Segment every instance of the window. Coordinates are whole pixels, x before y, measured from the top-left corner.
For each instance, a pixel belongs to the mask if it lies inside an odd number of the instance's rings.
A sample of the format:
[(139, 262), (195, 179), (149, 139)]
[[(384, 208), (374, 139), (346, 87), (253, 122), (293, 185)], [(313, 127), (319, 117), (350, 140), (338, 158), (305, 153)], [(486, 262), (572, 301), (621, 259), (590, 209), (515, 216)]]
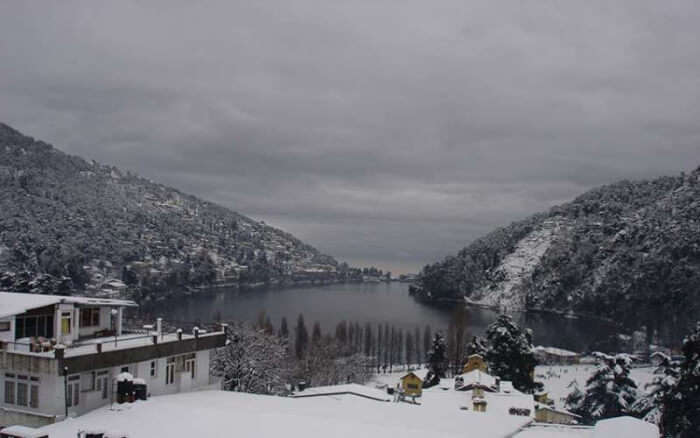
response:
[(151, 361), (150, 364), (150, 376), (153, 377), (157, 377), (157, 361)]
[(66, 396), (66, 403), (67, 407), (71, 407), (79, 405), (80, 396), (80, 375), (69, 376), (68, 380)]
[(39, 404), (39, 378), (25, 375), (18, 375), (6, 373), (4, 385), (5, 392), (4, 397), (4, 403), (33, 408), (38, 408)]
[(176, 358), (174, 357), (171, 357), (167, 358), (166, 368), (166, 372), (165, 381), (166, 385), (175, 383), (174, 382), (175, 366)]
[(28, 406), (28, 384), (25, 382), (17, 382), (17, 406)]
[(120, 371), (122, 373), (128, 373), (129, 371), (129, 367), (127, 366), (123, 367), (122, 367)]
[(80, 327), (95, 327), (100, 325), (100, 308), (81, 308), (80, 311)]
[(0, 321), (0, 332), (9, 331), (11, 327), (11, 325), (10, 321)]
[(30, 388), (30, 407), (33, 408), (38, 408), (39, 406), (39, 386), (37, 385), (32, 384)]
[(27, 337), (41, 337), (52, 338), (54, 333), (53, 319), (53, 315), (25, 315), (23, 316), (17, 316), (15, 322), (15, 338), (19, 339)]
[(71, 333), (71, 313), (69, 312), (63, 312), (61, 318), (61, 332), (63, 335), (67, 335)]
[(5, 383), (5, 391), (4, 402), (7, 404), (14, 404), (15, 400), (15, 382), (10, 380), (6, 380)]
[(107, 399), (108, 397), (109, 384), (108, 371), (97, 372), (96, 381), (96, 390), (101, 392), (102, 399)]
[(191, 354), (185, 355), (184, 360), (184, 367), (186, 372), (190, 373), (190, 378), (194, 379), (196, 375), (196, 357), (195, 352)]

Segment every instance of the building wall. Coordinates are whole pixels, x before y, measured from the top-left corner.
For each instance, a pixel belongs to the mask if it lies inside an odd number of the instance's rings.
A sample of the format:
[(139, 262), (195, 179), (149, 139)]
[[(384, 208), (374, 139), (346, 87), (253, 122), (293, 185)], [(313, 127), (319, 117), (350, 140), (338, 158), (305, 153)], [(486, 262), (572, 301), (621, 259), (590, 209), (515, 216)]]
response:
[(575, 418), (571, 416), (566, 414), (544, 409), (537, 409), (536, 412), (535, 418), (537, 422), (547, 423), (554, 424), (560, 424), (567, 425), (575, 423)]
[(0, 321), (5, 322), (10, 322), (10, 331), (0, 331), (0, 341), (7, 342), (14, 341), (15, 329), (15, 317), (13, 316), (4, 318), (0, 318)]
[[(58, 364), (55, 359), (37, 358), (25, 355), (0, 352), (0, 381), (0, 426), (19, 424), (30, 426), (41, 426), (64, 418), (66, 411), (66, 378), (58, 373)], [(209, 386), (212, 382), (209, 372), (210, 357), (213, 350), (195, 351), (195, 379), (190, 378), (190, 372), (176, 370), (174, 383), (166, 384), (166, 357), (156, 359), (156, 376), (151, 376), (150, 360), (120, 365), (105, 369), (87, 371), (73, 374), (69, 372), (69, 376), (79, 376), (79, 404), (68, 408), (68, 417), (78, 416), (116, 401), (116, 377), (126, 366), (135, 378), (141, 378), (146, 382), (149, 395), (154, 396), (190, 391)], [(30, 376), (39, 377), (39, 406), (35, 408), (13, 404), (5, 404), (5, 372)], [(107, 371), (108, 395), (106, 399), (102, 397), (101, 391), (96, 384), (92, 388), (84, 383), (92, 380), (91, 376), (93, 372)], [(11, 356), (12, 360), (8, 360), (6, 356)]]

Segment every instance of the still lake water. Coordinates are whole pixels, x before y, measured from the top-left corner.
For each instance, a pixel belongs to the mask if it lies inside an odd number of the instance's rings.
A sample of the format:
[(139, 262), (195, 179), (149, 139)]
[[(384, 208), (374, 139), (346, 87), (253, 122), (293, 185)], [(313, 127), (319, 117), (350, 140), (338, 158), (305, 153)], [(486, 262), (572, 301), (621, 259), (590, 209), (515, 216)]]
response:
[[(308, 330), (316, 320), (321, 324), (323, 332), (334, 331), (337, 323), (343, 320), (360, 323), (363, 327), (368, 322), (374, 325), (388, 323), (399, 328), (414, 330), (418, 326), (422, 332), (426, 324), (430, 324), (433, 330), (445, 330), (452, 314), (451, 308), (427, 305), (414, 300), (408, 293), (408, 283), (384, 283), (341, 284), (288, 288), (272, 288), (248, 290), (218, 289), (194, 296), (157, 303), (151, 314), (172, 321), (214, 321), (219, 314), (222, 321), (256, 321), (259, 313), (265, 311), (277, 329), (282, 317), (286, 317), (291, 331), (299, 314), (303, 313)], [(526, 312), (513, 314), (518, 323), (533, 330), (535, 344), (553, 346), (581, 351), (587, 349), (594, 341), (603, 339), (615, 332), (614, 327), (603, 322), (586, 319), (570, 319), (559, 315), (537, 312)], [(469, 307), (467, 311), (468, 324), (467, 331), (469, 335), (482, 335), (488, 325), (496, 319), (499, 313), (488, 309)]]

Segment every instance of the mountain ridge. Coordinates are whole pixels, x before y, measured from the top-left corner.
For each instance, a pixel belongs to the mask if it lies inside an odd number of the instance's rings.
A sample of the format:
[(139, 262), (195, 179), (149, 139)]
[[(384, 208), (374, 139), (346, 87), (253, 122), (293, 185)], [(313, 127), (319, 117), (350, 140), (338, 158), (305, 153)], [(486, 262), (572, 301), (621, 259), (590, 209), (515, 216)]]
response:
[(171, 290), (224, 285), (276, 283), (333, 282), (357, 277), (357, 270), (340, 263), (288, 233), (224, 207), (139, 176), (135, 173), (65, 153), (44, 142), (24, 135), (8, 125), (0, 123), (0, 245), (0, 289), (53, 293), (84, 291), (103, 293), (121, 292), (125, 289), (138, 289), (137, 298), (154, 298), (169, 294)]

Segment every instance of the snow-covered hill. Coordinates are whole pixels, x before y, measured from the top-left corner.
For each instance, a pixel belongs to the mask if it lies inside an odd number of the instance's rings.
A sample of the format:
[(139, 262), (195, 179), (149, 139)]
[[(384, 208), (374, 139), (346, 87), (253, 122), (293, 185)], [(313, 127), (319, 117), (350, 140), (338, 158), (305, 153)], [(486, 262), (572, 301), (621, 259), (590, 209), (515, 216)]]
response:
[(474, 301), (483, 304), (521, 309), (551, 310), (566, 313), (586, 314), (616, 320), (630, 330), (646, 328), (649, 338), (659, 334), (664, 342), (678, 342), (700, 313), (700, 168), (690, 173), (638, 182), (625, 181), (591, 190), (568, 203), (501, 228), (473, 242), (454, 256), (424, 267), (412, 289), (414, 295), (429, 301)]

